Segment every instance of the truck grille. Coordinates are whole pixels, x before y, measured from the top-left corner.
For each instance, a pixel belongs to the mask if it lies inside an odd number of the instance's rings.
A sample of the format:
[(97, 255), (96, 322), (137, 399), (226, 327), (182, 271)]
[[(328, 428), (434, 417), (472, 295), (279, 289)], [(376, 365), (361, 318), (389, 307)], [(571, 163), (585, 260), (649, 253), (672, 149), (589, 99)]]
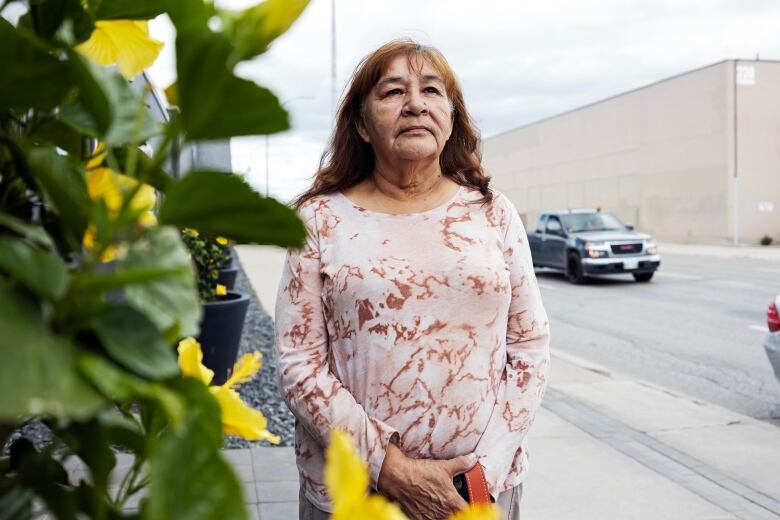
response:
[(637, 254), (642, 252), (643, 245), (640, 241), (640, 243), (633, 243), (611, 244), (611, 250), (614, 255), (620, 255)]

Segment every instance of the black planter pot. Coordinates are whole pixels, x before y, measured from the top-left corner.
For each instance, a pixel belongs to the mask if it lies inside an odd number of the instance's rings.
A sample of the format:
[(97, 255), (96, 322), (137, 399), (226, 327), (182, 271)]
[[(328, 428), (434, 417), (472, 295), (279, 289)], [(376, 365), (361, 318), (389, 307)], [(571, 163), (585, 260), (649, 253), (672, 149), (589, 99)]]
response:
[(203, 364), (214, 371), (214, 378), (212, 383), (218, 385), (225, 382), (232, 367), (236, 360), (242, 334), (244, 322), (251, 296), (245, 293), (230, 291), (226, 296), (217, 301), (204, 303), (203, 308), (204, 312), (201, 324), (201, 332), (198, 339), (203, 352)]
[(217, 283), (225, 286), (229, 290), (235, 289), (234, 287), (238, 271), (238, 267), (234, 266), (229, 266), (219, 270), (219, 274), (218, 278)]

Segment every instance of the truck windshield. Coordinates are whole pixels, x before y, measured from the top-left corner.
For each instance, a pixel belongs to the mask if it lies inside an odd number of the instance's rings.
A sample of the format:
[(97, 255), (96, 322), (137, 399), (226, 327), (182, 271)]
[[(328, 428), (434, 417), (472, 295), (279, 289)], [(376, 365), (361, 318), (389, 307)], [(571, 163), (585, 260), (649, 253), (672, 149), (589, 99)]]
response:
[(564, 224), (569, 232), (596, 231), (625, 230), (625, 226), (619, 219), (610, 213), (600, 212), (593, 212), (591, 213), (577, 213), (561, 215)]

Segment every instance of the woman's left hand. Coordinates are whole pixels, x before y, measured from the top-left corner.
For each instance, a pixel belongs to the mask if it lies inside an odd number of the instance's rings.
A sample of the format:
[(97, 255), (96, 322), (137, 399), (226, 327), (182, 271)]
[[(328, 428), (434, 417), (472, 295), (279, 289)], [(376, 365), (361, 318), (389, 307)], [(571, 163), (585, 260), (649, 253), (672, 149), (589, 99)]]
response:
[(468, 503), (459, 495), (453, 483), (453, 477), (472, 468), (477, 461), (476, 455), (466, 455), (444, 460), (420, 459), (407, 458), (398, 447), (391, 443), (388, 448), (377, 485), (379, 491), (398, 502), (405, 514), (414, 520), (440, 520), (466, 507)]

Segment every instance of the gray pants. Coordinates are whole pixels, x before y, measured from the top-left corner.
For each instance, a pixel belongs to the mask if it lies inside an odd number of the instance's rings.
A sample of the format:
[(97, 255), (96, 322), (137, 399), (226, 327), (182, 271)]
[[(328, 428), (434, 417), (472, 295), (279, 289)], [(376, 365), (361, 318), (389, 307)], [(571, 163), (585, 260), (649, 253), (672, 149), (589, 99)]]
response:
[[(517, 486), (499, 494), (497, 504), (503, 511), (502, 520), (520, 520), (520, 505), (523, 489), (522, 483)], [(304, 495), (302, 491), (299, 491), (299, 520), (327, 520), (330, 516), (328, 512), (323, 511), (315, 507)]]

